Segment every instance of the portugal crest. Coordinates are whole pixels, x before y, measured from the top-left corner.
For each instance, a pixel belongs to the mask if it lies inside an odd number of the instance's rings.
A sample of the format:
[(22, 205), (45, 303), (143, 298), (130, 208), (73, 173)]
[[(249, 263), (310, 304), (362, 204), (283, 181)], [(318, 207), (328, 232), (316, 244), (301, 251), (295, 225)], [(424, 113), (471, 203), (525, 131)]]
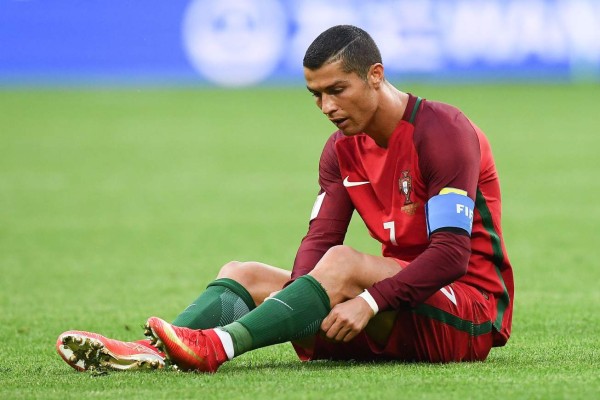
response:
[(412, 179), (410, 175), (409, 170), (405, 170), (401, 172), (401, 177), (399, 180), (399, 188), (400, 192), (404, 195), (404, 204), (401, 208), (401, 211), (409, 215), (414, 215), (417, 206), (418, 205), (411, 200), (412, 186)]

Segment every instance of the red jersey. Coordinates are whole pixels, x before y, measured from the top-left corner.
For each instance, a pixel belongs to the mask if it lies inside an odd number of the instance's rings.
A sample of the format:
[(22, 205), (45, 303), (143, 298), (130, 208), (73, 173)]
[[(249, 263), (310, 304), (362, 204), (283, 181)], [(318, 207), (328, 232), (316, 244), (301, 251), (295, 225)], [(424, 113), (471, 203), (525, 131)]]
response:
[[(513, 284), (512, 269), (506, 253), (501, 231), (501, 206), (499, 182), (489, 143), (483, 133), (456, 108), (442, 103), (423, 101), (411, 95), (405, 113), (389, 140), (387, 148), (379, 147), (366, 133), (347, 137), (338, 131), (329, 138), (321, 156), (319, 172), (320, 191), (312, 213), (308, 232), (301, 244), (295, 260), (292, 278), (309, 273), (330, 247), (342, 244), (354, 209), (360, 214), (373, 238), (381, 242), (383, 256), (404, 260), (409, 264), (395, 276), (379, 282), (368, 290), (382, 310), (417, 306), (438, 290), (454, 281), (460, 281), (474, 287), (490, 298), (493, 308), (490, 312), (495, 333), (494, 345), (503, 345), (510, 335), (512, 312)], [(425, 205), (448, 187), (467, 195), (474, 203), (474, 210), (460, 209), (472, 217), (472, 232), (450, 227), (430, 231)]]

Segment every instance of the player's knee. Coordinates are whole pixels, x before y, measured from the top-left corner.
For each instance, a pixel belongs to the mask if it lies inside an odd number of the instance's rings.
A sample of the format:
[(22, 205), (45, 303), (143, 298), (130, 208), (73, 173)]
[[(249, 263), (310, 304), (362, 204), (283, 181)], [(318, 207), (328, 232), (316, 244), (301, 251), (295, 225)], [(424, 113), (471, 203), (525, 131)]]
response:
[(325, 288), (328, 294), (332, 305), (336, 304), (342, 301), (356, 296), (360, 291), (356, 284), (356, 277), (361, 275), (356, 269), (360, 262), (360, 253), (348, 246), (341, 245), (330, 248), (322, 258), (310, 274)]
[(325, 254), (323, 258), (327, 258), (329, 262), (335, 263), (337, 264), (342, 263), (346, 263), (355, 260), (360, 253), (349, 246), (345, 245), (338, 245), (330, 248)]
[(360, 253), (348, 246), (344, 245), (339, 245), (330, 248), (325, 254), (317, 265), (315, 269), (319, 269), (321, 273), (325, 273), (336, 276), (341, 278), (345, 275), (350, 274), (357, 262), (357, 258)]
[(223, 278), (228, 278), (237, 281), (238, 283), (245, 284), (252, 282), (255, 278), (256, 272), (256, 267), (255, 263), (251, 262), (230, 261), (221, 268), (217, 277), (218, 279)]

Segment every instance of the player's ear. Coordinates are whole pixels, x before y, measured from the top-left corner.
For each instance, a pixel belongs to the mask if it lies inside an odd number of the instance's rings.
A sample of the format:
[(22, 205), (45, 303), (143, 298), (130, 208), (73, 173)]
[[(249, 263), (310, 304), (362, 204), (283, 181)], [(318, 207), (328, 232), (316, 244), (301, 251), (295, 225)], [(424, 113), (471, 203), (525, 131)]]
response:
[(367, 77), (369, 83), (376, 89), (378, 89), (384, 80), (384, 66), (380, 63), (374, 63), (369, 69)]

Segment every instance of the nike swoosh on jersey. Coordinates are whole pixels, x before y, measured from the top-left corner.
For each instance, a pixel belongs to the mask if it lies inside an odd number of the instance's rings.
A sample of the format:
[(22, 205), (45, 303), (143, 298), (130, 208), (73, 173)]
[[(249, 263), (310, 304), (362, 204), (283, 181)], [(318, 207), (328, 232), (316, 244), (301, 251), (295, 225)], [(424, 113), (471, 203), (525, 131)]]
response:
[(359, 181), (353, 182), (349, 181), (349, 176), (347, 176), (343, 181), (343, 185), (346, 187), (351, 187), (363, 185), (367, 184), (371, 184), (370, 183), (369, 181)]

